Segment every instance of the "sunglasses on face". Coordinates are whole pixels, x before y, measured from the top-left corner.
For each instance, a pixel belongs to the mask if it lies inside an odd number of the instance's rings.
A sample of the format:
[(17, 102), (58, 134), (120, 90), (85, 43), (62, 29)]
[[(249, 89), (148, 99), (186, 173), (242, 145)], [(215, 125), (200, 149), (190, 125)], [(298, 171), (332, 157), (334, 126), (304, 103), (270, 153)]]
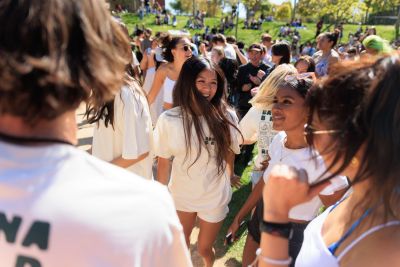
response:
[(308, 145), (312, 145), (313, 141), (313, 136), (315, 135), (330, 134), (334, 134), (342, 132), (341, 130), (317, 130), (312, 127), (312, 125), (306, 124), (305, 123), (304, 130), (304, 138)]
[(185, 52), (190, 51), (188, 50), (192, 51), (192, 50), (191, 46), (187, 45), (185, 45), (181, 47)]

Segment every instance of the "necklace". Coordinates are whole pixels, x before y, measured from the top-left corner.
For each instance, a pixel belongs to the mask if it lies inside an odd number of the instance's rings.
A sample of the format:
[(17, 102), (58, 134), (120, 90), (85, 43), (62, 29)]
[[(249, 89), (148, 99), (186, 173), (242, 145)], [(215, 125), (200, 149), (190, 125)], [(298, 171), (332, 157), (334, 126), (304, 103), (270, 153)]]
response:
[(72, 143), (64, 140), (54, 138), (34, 137), (20, 137), (8, 135), (0, 132), (0, 140), (4, 141), (5, 142), (16, 144), (25, 144), (27, 145), (37, 143), (43, 144), (46, 143), (53, 143), (64, 144), (74, 146)]
[(282, 160), (289, 156), (293, 153), (292, 151), (288, 151), (288, 154), (287, 152), (285, 156), (283, 153), (286, 147), (289, 150), (297, 150), (305, 148), (306, 147), (302, 146), (297, 148), (288, 148), (284, 145), (287, 143), (287, 136), (286, 136), (283, 141), (282, 144), (279, 163), (280, 162), (282, 162)]

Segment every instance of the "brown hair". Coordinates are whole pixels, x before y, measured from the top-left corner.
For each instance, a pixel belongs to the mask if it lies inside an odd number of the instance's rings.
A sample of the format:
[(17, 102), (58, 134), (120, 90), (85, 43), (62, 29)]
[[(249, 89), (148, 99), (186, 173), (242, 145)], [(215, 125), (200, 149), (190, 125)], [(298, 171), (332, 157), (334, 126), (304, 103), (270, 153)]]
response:
[[(337, 65), (329, 78), (313, 88), (308, 96), (307, 101), (310, 111), (310, 115), (316, 115), (330, 129), (340, 130), (338, 134), (332, 134), (333, 140), (327, 150), (321, 153), (333, 153), (333, 163), (327, 168), (327, 172), (332, 172), (328, 179), (337, 175), (347, 168), (358, 151), (364, 152), (360, 159), (360, 166), (353, 180), (353, 184), (358, 183), (367, 179), (370, 183), (370, 190), (365, 196), (363, 203), (359, 203), (365, 207), (369, 207), (382, 201), (387, 215), (395, 216), (395, 211), (398, 206), (400, 182), (400, 141), (399, 137), (400, 129), (400, 91), (398, 87), (400, 83), (400, 62), (399, 57), (385, 57), (375, 61), (369, 58), (361, 62), (345, 62)], [(333, 171), (334, 165), (340, 165), (337, 170)], [(310, 116), (308, 124), (312, 125), (312, 116)], [(310, 140), (312, 146), (312, 131)]]
[[(203, 128), (199, 114), (200, 112), (208, 127), (211, 135), (215, 140), (215, 158), (218, 168), (218, 174), (220, 174), (225, 170), (226, 166), (225, 162), (232, 151), (231, 146), (234, 136), (232, 136), (231, 127), (240, 132), (232, 122), (233, 118), (228, 119), (231, 115), (227, 112), (226, 93), (226, 80), (222, 72), (217, 65), (205, 58), (192, 57), (183, 64), (180, 74), (173, 91), (173, 103), (174, 107), (179, 106), (181, 109), (183, 126), (185, 134), (186, 147), (190, 151), (192, 145), (191, 141), (194, 133), (199, 143), (197, 156), (192, 165), (198, 160), (202, 149), (206, 149), (211, 157), (211, 155), (208, 147), (203, 145), (205, 138), (205, 129)], [(209, 101), (199, 92), (196, 86), (196, 78), (204, 69), (209, 69), (216, 72), (217, 80), (217, 90), (215, 96)], [(195, 130), (195, 133), (192, 132), (192, 126)]]
[(112, 98), (115, 91), (119, 89), (123, 81), (127, 55), (130, 51), (128, 41), (117, 24), (113, 21), (103, 1), (93, 0), (51, 0), (47, 1), (33, 0), (3, 0), (0, 9), (0, 81), (0, 114), (8, 114), (21, 117), (33, 126), (40, 119), (53, 119), (65, 112), (77, 108), (81, 102), (90, 100), (94, 105), (99, 105)]
[(294, 66), (297, 67), (297, 66), (299, 63), (299, 62), (303, 61), (307, 63), (308, 65), (307, 72), (315, 72), (315, 64), (316, 66), (314, 59), (311, 57), (307, 55), (303, 55), (305, 56), (302, 56), (295, 62)]

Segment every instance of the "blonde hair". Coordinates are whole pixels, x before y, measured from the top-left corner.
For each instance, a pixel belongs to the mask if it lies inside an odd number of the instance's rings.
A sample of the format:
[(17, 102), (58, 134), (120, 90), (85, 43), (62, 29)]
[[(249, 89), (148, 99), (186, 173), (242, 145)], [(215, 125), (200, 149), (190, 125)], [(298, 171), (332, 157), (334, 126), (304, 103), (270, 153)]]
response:
[(225, 56), (224, 48), (221, 46), (213, 46), (212, 51), (215, 51), (218, 55), (218, 56), (222, 57), (226, 57)]
[(284, 80), (287, 75), (292, 75), (297, 74), (297, 70), (293, 65), (289, 64), (282, 64), (277, 66), (259, 86), (259, 90), (255, 96), (249, 101), (254, 107), (263, 109), (268, 108), (271, 106), (279, 85)]

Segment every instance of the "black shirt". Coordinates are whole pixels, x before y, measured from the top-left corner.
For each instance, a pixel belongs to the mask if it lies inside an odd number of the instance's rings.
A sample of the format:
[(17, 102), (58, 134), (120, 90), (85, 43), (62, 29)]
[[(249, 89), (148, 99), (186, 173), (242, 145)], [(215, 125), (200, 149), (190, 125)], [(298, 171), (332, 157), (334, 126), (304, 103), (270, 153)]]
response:
[(265, 76), (261, 79), (262, 81), (269, 75), (270, 71), (270, 67), (262, 63), (257, 67), (250, 63), (250, 62), (245, 65), (240, 66), (239, 69), (237, 79), (237, 83), (238, 87), (237, 87), (239, 94), (238, 93), (239, 98), (238, 103), (239, 109), (250, 109), (252, 105), (248, 103), (251, 98), (252, 98), (251, 94), (251, 90), (243, 92), (242, 87), (245, 84), (252, 84), (251, 88), (253, 88), (259, 86), (255, 84), (250, 80), (249, 75), (256, 76), (257, 76), (258, 71), (261, 70), (265, 72)]

